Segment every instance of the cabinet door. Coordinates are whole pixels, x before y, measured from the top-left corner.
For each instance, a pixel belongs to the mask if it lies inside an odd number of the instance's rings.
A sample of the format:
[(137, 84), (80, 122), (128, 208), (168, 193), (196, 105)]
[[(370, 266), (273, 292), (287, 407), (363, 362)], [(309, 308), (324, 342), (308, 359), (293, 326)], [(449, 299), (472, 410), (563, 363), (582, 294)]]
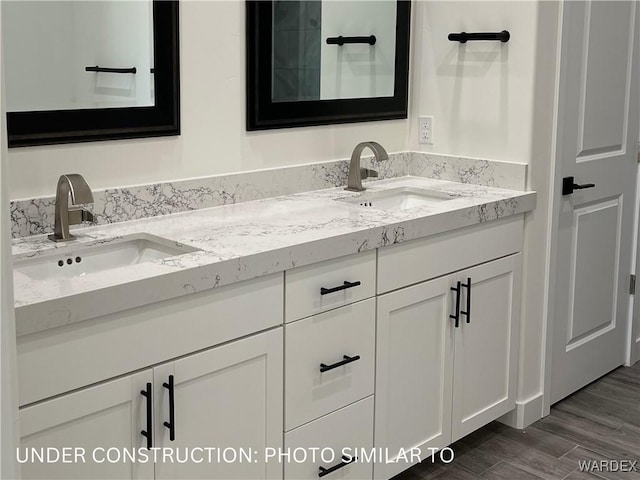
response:
[[(135, 454), (139, 451), (146, 452), (147, 440), (139, 432), (146, 430), (147, 414), (147, 402), (141, 393), (152, 380), (152, 370), (142, 372), (82, 390), (34, 405), (20, 410), (21, 444), (19, 454), (23, 479), (154, 479), (154, 466), (152, 461), (144, 462), (140, 456), (138, 462), (123, 461), (126, 452)], [(27, 454), (43, 454), (53, 463), (35, 460), (22, 463)], [(66, 452), (72, 455), (65, 459), (62, 455)]]
[[(517, 254), (466, 270), (456, 277), (464, 285), (471, 278), (470, 316), (461, 315), (460, 327), (455, 330), (455, 347), (453, 425), (453, 442), (515, 408), (516, 391), (521, 283), (521, 254)], [(461, 290), (461, 310), (466, 312), (469, 289), (463, 286)]]
[[(388, 457), (395, 458), (404, 449), (420, 448), (422, 460), (431, 454), (430, 448), (443, 448), (451, 442), (451, 403), (453, 360), (451, 313), (450, 277), (444, 277), (378, 297), (375, 426), (375, 447), (388, 449)], [(375, 463), (373, 477), (387, 479), (408, 468), (410, 464), (400, 461), (396, 463)]]
[[(156, 466), (156, 477), (160, 479), (247, 479), (282, 478), (282, 465), (275, 460), (264, 462), (265, 448), (282, 449), (283, 403), (283, 332), (281, 327), (271, 331), (256, 335), (186, 357), (175, 362), (154, 368), (154, 380), (156, 404), (157, 443), (159, 447), (170, 447), (180, 456), (171, 461), (159, 462)], [(174, 441), (170, 437), (170, 430), (163, 422), (170, 423), (170, 390), (163, 385), (173, 376)], [(185, 452), (189, 455), (183, 464)]]

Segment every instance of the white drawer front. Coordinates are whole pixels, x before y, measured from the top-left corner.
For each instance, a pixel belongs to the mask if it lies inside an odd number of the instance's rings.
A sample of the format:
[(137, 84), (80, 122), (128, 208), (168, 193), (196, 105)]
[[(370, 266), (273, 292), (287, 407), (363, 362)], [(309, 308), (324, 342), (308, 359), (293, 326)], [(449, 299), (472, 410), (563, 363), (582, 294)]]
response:
[[(319, 468), (331, 468), (343, 462), (342, 455), (346, 454), (357, 460), (326, 475), (327, 480), (372, 479), (372, 463), (362, 461), (358, 450), (363, 449), (369, 453), (373, 446), (373, 396), (365, 399), (305, 425), (285, 434), (285, 452), (291, 452), (291, 461), (285, 462), (284, 473), (285, 480), (318, 480)], [(312, 456), (312, 449), (317, 449), (315, 460)], [(307, 454), (306, 462), (301, 456)]]
[(523, 234), (523, 214), (496, 221), (456, 230), (379, 249), (378, 255), (377, 290), (379, 294), (417, 283), (514, 253), (521, 251)]
[[(375, 299), (372, 298), (286, 325), (285, 330), (285, 430), (289, 430), (358, 400), (372, 394), (374, 389), (375, 341)], [(329, 368), (339, 362), (349, 362), (335, 368)], [(324, 372), (321, 372), (321, 364), (325, 365)]]
[[(375, 290), (376, 252), (372, 250), (367, 252), (343, 257), (295, 269), (285, 272), (285, 321), (289, 322), (374, 296)], [(343, 289), (330, 293), (321, 294), (321, 289), (333, 289), (342, 288)], [(353, 283), (360, 282), (359, 285), (345, 288), (345, 282)]]

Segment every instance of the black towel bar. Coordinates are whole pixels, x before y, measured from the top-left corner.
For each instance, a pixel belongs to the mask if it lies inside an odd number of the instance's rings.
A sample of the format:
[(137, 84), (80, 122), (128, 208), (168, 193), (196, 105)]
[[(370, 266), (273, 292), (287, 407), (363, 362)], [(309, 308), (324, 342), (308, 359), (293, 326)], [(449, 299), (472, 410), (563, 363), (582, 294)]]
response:
[(369, 36), (361, 36), (345, 37), (341, 36), (335, 37), (328, 37), (326, 41), (327, 44), (331, 45), (335, 44), (341, 46), (345, 44), (364, 44), (375, 45), (377, 39), (374, 34)]
[(84, 70), (88, 72), (111, 73), (127, 73), (136, 74), (137, 70), (136, 67), (126, 68), (113, 68), (94, 66), (87, 66)]
[(500, 41), (504, 43), (510, 41), (510, 31), (504, 30), (500, 32), (466, 33), (468, 32), (452, 33), (448, 34), (448, 40), (453, 41), (457, 41), (461, 43), (465, 43), (468, 41)]

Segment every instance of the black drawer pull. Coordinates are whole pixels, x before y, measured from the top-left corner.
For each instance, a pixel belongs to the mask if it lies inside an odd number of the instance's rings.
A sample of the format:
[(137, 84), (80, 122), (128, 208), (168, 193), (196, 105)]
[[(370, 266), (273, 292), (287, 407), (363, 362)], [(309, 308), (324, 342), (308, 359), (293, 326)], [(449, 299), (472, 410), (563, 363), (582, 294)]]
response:
[(456, 287), (452, 287), (451, 290), (452, 291), (456, 292), (455, 306), (455, 314), (450, 314), (449, 317), (455, 321), (455, 327), (457, 328), (459, 327), (460, 305), (461, 283), (459, 280)]
[(320, 365), (320, 372), (323, 373), (330, 370), (334, 369), (352, 362), (359, 360), (361, 358), (358, 354), (352, 357), (345, 355), (343, 355), (343, 360), (333, 364), (329, 365), (322, 363)]
[(470, 323), (471, 315), (470, 316), (471, 310), (471, 279), (469, 276), (467, 279), (467, 283), (461, 285), (467, 289), (466, 306), (466, 311), (462, 311), (460, 312), (461, 314), (466, 316), (466, 323)]
[(152, 449), (152, 442), (153, 438), (152, 429), (152, 386), (151, 382), (146, 384), (146, 389), (140, 391), (140, 394), (146, 397), (146, 430), (143, 430), (139, 433), (147, 439), (147, 449), (150, 450)]
[(327, 288), (321, 287), (320, 292), (321, 295), (325, 295), (331, 293), (362, 285), (360, 281), (352, 282), (344, 281), (344, 284), (337, 287), (329, 288)]
[(174, 393), (174, 375), (169, 375), (168, 379), (168, 383), (164, 381), (163, 386), (164, 388), (168, 389), (169, 397), (169, 422), (163, 422), (163, 425), (169, 429), (170, 442), (175, 440), (175, 416)]
[(318, 467), (319, 469), (318, 477), (320, 478), (325, 476), (356, 461), (358, 459), (355, 457), (349, 457), (343, 455), (342, 458), (343, 461), (331, 467), (327, 468), (320, 466)]

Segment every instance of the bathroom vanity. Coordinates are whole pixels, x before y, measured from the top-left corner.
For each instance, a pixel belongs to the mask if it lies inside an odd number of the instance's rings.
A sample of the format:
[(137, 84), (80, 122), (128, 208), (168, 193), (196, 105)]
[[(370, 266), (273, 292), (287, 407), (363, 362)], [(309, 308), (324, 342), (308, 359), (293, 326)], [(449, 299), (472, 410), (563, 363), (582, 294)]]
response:
[[(277, 479), (330, 478), (387, 479), (412, 465), (395, 457), (401, 449), (419, 448), (422, 459), (515, 408), (521, 286), (521, 257), (524, 213), (534, 208), (535, 193), (411, 177), (372, 183), (363, 194), (329, 189), (75, 231), (78, 241), (64, 246), (37, 236), (15, 241), (20, 415), (23, 447), (84, 447), (87, 463), (23, 464), (23, 478), (273, 478)], [(152, 241), (157, 237), (171, 240), (178, 252), (148, 261), (45, 280), (18, 272), (21, 262), (60, 257), (67, 268), (66, 259), (131, 238)], [(153, 448), (173, 447), (184, 457), (185, 447), (219, 449), (212, 462), (178, 461), (93, 463), (91, 456), (97, 446), (99, 460), (111, 446), (118, 451), (153, 452)], [(342, 448), (387, 449), (390, 462), (368, 462), (356, 457), (342, 457)], [(309, 454), (313, 448), (332, 448), (335, 454), (330, 463)], [(280, 456), (297, 449), (307, 452), (307, 458)]]

